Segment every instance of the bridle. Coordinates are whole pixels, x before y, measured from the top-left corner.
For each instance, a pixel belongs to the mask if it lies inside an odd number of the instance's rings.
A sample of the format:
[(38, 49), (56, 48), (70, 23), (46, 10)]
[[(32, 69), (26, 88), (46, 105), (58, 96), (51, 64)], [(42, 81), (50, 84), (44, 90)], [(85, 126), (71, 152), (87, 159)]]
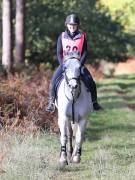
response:
[[(67, 85), (69, 88), (70, 90), (71, 88), (72, 102), (72, 121), (74, 125), (74, 118), (75, 120), (74, 115), (74, 105), (79, 97), (81, 92), (81, 82), (80, 73), (78, 77), (68, 78), (67, 74), (66, 73), (66, 67), (63, 72), (64, 73), (65, 81)], [(75, 87), (73, 87), (70, 85), (70, 81), (73, 80), (75, 80), (77, 82)], [(78, 87), (78, 93), (76, 97), (75, 98), (74, 93), (77, 89)], [(66, 94), (65, 92), (65, 95), (67, 98), (69, 102), (70, 100)], [(64, 87), (64, 93), (65, 91), (65, 85)]]
[[(66, 71), (64, 71), (64, 74), (67, 85), (71, 88), (70, 81), (72, 80), (76, 80), (78, 86), (79, 85), (80, 83), (80, 76), (78, 77), (68, 78), (67, 73), (66, 75)], [(75, 87), (74, 88), (75, 90), (77, 88), (77, 86)]]
[[(81, 84), (80, 77), (80, 73), (78, 77), (76, 77), (68, 78), (67, 74), (66, 73), (66, 67), (63, 72), (64, 74), (65, 79), (67, 86), (71, 89), (71, 93), (73, 97), (73, 93), (78, 87), (79, 89), (79, 93), (76, 99), (79, 97), (80, 93), (80, 82)], [(76, 86), (74, 87), (71, 86), (70, 83), (71, 80), (75, 80), (76, 82)], [(74, 97), (73, 98), (74, 100)]]

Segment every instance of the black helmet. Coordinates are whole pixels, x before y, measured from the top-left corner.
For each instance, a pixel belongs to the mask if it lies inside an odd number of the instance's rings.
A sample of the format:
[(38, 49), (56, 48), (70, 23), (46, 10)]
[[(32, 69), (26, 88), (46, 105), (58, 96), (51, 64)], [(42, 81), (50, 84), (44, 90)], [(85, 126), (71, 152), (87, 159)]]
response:
[(80, 21), (77, 15), (75, 14), (70, 14), (72, 15), (68, 15), (66, 18), (65, 25), (70, 24), (75, 24), (79, 25)]

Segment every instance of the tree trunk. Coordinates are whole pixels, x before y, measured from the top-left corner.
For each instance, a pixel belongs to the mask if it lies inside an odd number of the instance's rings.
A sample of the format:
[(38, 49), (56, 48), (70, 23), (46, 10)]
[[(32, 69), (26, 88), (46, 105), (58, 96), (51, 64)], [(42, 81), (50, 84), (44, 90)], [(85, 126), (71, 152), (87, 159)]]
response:
[(16, 19), (15, 34), (15, 63), (18, 64), (18, 65), (23, 63), (24, 62), (25, 50), (25, 35), (24, 26), (25, 22), (24, 24), (25, 18), (25, 0), (16, 0)]
[(12, 48), (13, 50), (12, 43), (12, 0), (3, 0), (3, 4), (2, 21), (2, 30), (3, 34), (2, 38), (3, 42), (2, 53), (2, 63), (3, 67), (6, 72), (6, 73), (10, 73), (12, 68), (13, 62), (13, 53)]

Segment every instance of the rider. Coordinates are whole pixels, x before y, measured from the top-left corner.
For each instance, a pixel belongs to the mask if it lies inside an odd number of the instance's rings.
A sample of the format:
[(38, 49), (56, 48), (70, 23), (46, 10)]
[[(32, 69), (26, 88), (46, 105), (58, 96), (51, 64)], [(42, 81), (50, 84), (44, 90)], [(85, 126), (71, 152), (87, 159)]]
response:
[(55, 99), (55, 88), (56, 82), (57, 82), (62, 78), (63, 68), (63, 59), (69, 54), (71, 55), (74, 51), (74, 49), (78, 51), (75, 52), (79, 52), (76, 54), (80, 54), (80, 58), (79, 59), (81, 63), (81, 73), (82, 79), (85, 85), (91, 93), (94, 111), (95, 110), (97, 111), (102, 109), (102, 107), (98, 104), (97, 99), (97, 94), (96, 85), (90, 73), (84, 65), (87, 57), (87, 41), (85, 35), (85, 33), (80, 31), (79, 28), (80, 21), (77, 15), (75, 14), (70, 14), (72, 15), (68, 15), (65, 21), (65, 25), (66, 27), (65, 32), (64, 32), (58, 37), (57, 44), (57, 57), (60, 65), (59, 66), (53, 76), (50, 84), (49, 91), (49, 103), (47, 109), (46, 107), (46, 111), (51, 112), (53, 112), (55, 109), (55, 103), (54, 105)]

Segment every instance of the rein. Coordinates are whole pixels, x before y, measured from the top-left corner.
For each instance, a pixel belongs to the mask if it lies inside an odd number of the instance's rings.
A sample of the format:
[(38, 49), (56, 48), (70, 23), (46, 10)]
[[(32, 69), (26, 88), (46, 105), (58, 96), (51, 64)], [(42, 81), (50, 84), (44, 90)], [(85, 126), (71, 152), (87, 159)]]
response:
[(72, 105), (72, 119), (73, 125), (75, 122), (74, 109), (74, 105), (75, 103), (74, 98), (72, 93), (73, 100)]

